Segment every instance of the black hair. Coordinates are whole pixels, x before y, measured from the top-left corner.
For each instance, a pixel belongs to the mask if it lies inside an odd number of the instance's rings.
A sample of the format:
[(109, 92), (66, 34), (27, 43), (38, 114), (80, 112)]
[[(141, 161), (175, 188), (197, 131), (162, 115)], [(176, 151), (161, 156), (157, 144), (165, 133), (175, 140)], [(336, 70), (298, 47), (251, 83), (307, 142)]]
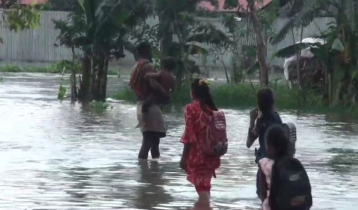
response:
[(192, 82), (191, 87), (192, 94), (194, 98), (195, 99), (199, 101), (201, 106), (204, 111), (205, 109), (205, 107), (207, 107), (214, 111), (216, 111), (218, 110), (213, 101), (208, 84), (206, 83), (204, 83), (200, 84), (201, 79), (197, 78)]
[(257, 101), (260, 111), (264, 113), (265, 112), (272, 110), (274, 106), (274, 94), (272, 90), (268, 88), (263, 88), (259, 90), (257, 94)]
[(162, 65), (164, 69), (173, 71), (176, 67), (176, 60), (172, 57), (167, 57), (163, 59), (162, 60)]
[(290, 149), (290, 144), (289, 140), (286, 135), (284, 129), (279, 125), (272, 125), (267, 131), (265, 136), (266, 142), (267, 145), (274, 148), (276, 150), (276, 154), (272, 157), (271, 157), (274, 161), (272, 168), (271, 185), (270, 189), (269, 204), (271, 208), (271, 209), (280, 210), (277, 206), (276, 201), (280, 186), (280, 178), (279, 171), (280, 165), (292, 157), (290, 157), (289, 147)]
[(147, 42), (142, 42), (138, 44), (137, 48), (136, 48), (139, 55), (143, 56), (143, 54), (147, 51), (151, 50), (151, 45)]
[(271, 125), (273, 126), (269, 127), (267, 131), (265, 136), (266, 142), (267, 145), (274, 148), (276, 150), (276, 154), (272, 157), (274, 160), (279, 159), (290, 156), (290, 143), (284, 130), (281, 125)]

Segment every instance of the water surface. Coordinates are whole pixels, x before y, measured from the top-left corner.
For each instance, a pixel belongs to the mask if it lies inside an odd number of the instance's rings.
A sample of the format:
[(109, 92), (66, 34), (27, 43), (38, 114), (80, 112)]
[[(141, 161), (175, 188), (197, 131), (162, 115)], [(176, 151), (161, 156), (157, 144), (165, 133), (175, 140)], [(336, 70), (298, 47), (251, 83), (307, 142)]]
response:
[[(142, 139), (138, 130), (134, 129), (136, 122), (134, 105), (123, 102), (111, 102), (111, 108), (103, 112), (98, 112), (87, 107), (65, 101), (61, 102), (57, 100), (60, 77), (55, 75), (33, 74), (3, 74), (4, 80), (0, 87), (0, 131), (1, 135), (0, 146), (0, 209), (74, 209), (192, 209), (196, 198), (196, 191), (186, 180), (185, 174), (178, 167), (182, 146), (179, 142), (183, 129), (182, 107), (166, 112), (170, 129), (167, 137), (162, 142), (161, 147), (162, 157), (157, 161), (140, 162), (135, 158)], [(357, 123), (347, 123), (333, 120), (322, 115), (298, 115), (288, 112), (282, 112), (283, 121), (296, 123), (298, 131), (297, 156), (305, 165), (311, 179), (314, 197), (314, 210), (355, 210), (358, 196), (358, 168), (354, 160), (358, 160)], [(255, 194), (255, 175), (258, 167), (254, 164), (254, 151), (245, 147), (248, 118), (248, 110), (231, 110), (225, 110), (227, 116), (230, 147), (228, 154), (223, 157), (222, 166), (217, 173), (217, 178), (213, 182), (213, 209), (259, 209), (260, 203)], [(121, 81), (115, 78), (110, 79), (109, 94), (113, 93)]]

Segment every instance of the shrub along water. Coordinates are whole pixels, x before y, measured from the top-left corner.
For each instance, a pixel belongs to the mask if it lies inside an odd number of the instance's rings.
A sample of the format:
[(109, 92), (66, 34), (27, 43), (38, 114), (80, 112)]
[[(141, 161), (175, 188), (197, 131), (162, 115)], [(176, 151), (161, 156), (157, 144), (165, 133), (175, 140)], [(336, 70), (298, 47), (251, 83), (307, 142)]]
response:
[[(226, 108), (234, 107), (237, 108), (247, 108), (256, 106), (256, 92), (261, 88), (257, 85), (250, 86), (252, 85), (244, 83), (236, 85), (226, 84), (221, 85), (217, 84), (211, 84), (211, 92), (215, 102), (218, 106)], [(302, 94), (296, 89), (291, 89), (285, 84), (280, 84), (271, 85), (271, 87), (275, 92), (276, 100), (276, 105), (278, 109), (311, 110), (314, 112), (324, 112), (329, 108), (324, 106), (322, 96), (318, 93), (314, 91), (306, 91), (304, 105), (298, 98)], [(175, 106), (182, 106), (190, 102), (190, 85), (183, 85), (182, 88), (173, 94), (171, 104)], [(114, 97), (115, 99), (135, 102), (136, 98), (132, 90), (126, 88), (118, 92)]]
[[(304, 92), (305, 96), (304, 101), (302, 98), (302, 91), (295, 89), (290, 89), (288, 85), (280, 83), (270, 84), (275, 93), (276, 106), (278, 110), (293, 110), (299, 113), (327, 114), (325, 116), (339, 116), (344, 117), (345, 120), (354, 117), (358, 116), (358, 107), (348, 107), (341, 105), (333, 106), (328, 106), (324, 101), (322, 93), (313, 90)], [(222, 85), (214, 84), (211, 85), (211, 90), (215, 103), (222, 108), (251, 108), (256, 107), (256, 92), (261, 88), (257, 85), (252, 86), (249, 84), (243, 83), (245, 84), (232, 85), (226, 84)], [(190, 103), (190, 85), (183, 85), (181, 89), (174, 93), (172, 97), (171, 105), (175, 107), (181, 107), (189, 103)], [(131, 102), (136, 102), (136, 97), (132, 90), (125, 88), (115, 94), (114, 98), (118, 100), (123, 100)]]

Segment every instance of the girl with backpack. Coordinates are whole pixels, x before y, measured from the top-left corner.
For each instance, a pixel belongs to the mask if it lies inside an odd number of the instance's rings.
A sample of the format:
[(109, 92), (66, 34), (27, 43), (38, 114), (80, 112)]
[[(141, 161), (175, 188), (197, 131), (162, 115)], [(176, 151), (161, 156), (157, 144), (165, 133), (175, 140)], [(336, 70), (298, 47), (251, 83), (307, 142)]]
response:
[(193, 102), (186, 106), (185, 111), (185, 130), (181, 140), (184, 145), (180, 166), (186, 172), (188, 181), (194, 185), (199, 197), (198, 204), (210, 204), (210, 199), (211, 181), (212, 177), (216, 177), (215, 170), (219, 168), (220, 164), (220, 157), (225, 154), (227, 150), (226, 127), (225, 115), (220, 111), (218, 109), (213, 102), (208, 83), (202, 79), (196, 79), (192, 82), (190, 95)]
[(293, 158), (289, 141), (284, 129), (279, 125), (272, 125), (267, 131), (265, 138), (266, 150), (267, 158), (262, 158), (259, 162), (259, 176), (261, 193), (260, 197), (262, 201), (262, 210), (309, 210), (312, 205), (311, 185), (307, 174), (301, 163), (297, 159)]

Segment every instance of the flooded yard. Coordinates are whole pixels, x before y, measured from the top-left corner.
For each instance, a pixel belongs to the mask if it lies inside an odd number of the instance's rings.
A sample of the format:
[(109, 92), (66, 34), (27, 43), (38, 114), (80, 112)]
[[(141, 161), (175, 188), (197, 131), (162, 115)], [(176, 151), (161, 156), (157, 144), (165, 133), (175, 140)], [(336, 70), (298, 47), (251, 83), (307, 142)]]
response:
[[(183, 107), (174, 108), (166, 114), (170, 129), (167, 138), (163, 139), (161, 145), (162, 156), (158, 161), (138, 162), (137, 153), (141, 143), (141, 134), (136, 128), (135, 106), (129, 103), (111, 100), (111, 108), (102, 112), (97, 112), (88, 107), (83, 107), (79, 104), (72, 104), (68, 101), (59, 102), (57, 98), (60, 77), (55, 75), (33, 74), (3, 74), (4, 79), (0, 86), (0, 131), (1, 135), (0, 146), (0, 209), (43, 209), (50, 210), (69, 209), (73, 210), (90, 209), (192, 209), (197, 198), (195, 190), (186, 180), (186, 176), (179, 167), (179, 163), (182, 146), (179, 142), (183, 129)], [(358, 124), (332, 120), (323, 115), (298, 115), (294, 112), (280, 112), (285, 122), (294, 122), (297, 126), (298, 135), (297, 146), (297, 156), (304, 164), (309, 174), (313, 188), (314, 202), (313, 210), (355, 210), (358, 196)], [(243, 210), (260, 208), (260, 202), (255, 193), (255, 182), (257, 167), (254, 162), (254, 151), (245, 147), (249, 110), (225, 109), (227, 117), (229, 142), (229, 153), (223, 157), (222, 166), (218, 171), (212, 188), (213, 209), (234, 209)], [(110, 78), (109, 95), (120, 85), (117, 78)]]

